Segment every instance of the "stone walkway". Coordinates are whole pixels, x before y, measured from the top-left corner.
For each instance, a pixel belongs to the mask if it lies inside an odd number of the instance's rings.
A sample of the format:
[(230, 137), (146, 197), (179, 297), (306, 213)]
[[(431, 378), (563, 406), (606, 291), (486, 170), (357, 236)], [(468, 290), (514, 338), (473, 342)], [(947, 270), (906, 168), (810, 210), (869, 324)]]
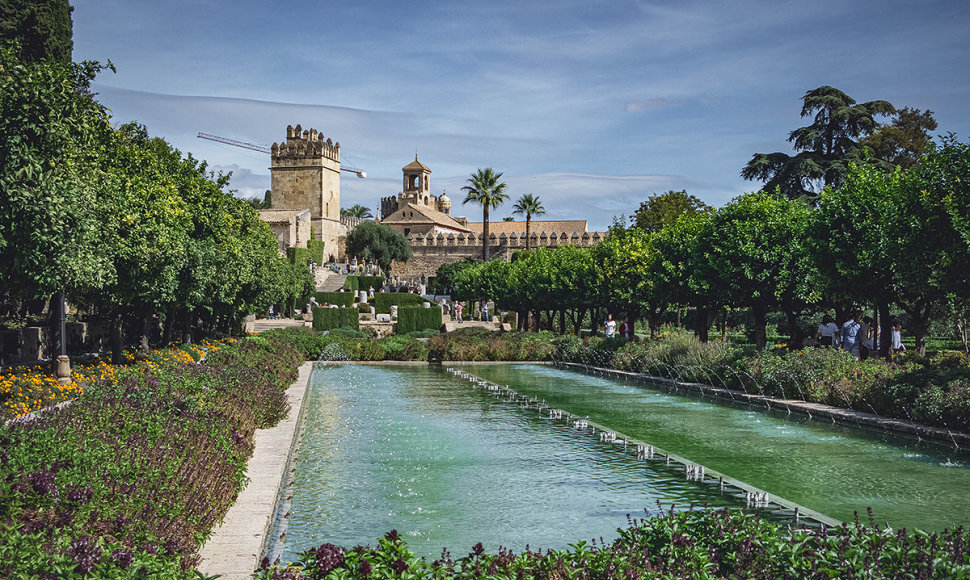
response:
[(254, 332), (258, 333), (270, 329), (296, 327), (308, 326), (312, 326), (311, 323), (300, 320), (296, 320), (288, 318), (279, 318), (277, 319), (256, 319), (254, 323)]
[(293, 448), (294, 436), (303, 419), (303, 402), (313, 366), (311, 361), (300, 366), (298, 379), (286, 391), (291, 410), (288, 417), (274, 428), (256, 430), (254, 453), (247, 465), (247, 476), (250, 480), (226, 515), (221, 525), (214, 530), (212, 535), (200, 551), (201, 560), (198, 570), (208, 576), (219, 574), (226, 580), (249, 580), (257, 566), (272, 526), (272, 517), (279, 498), (280, 490)]

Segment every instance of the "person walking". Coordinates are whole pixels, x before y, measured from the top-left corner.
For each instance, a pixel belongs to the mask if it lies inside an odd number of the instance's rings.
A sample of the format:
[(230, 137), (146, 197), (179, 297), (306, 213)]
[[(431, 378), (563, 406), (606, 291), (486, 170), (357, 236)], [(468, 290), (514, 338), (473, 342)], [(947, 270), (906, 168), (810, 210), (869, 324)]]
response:
[(841, 331), (841, 347), (852, 355), (858, 360), (860, 352), (859, 351), (860, 347), (859, 338), (860, 324), (856, 320), (861, 318), (861, 312), (856, 311), (850, 314), (849, 318), (843, 325)]
[(611, 338), (615, 337), (616, 329), (617, 324), (612, 315), (613, 314), (608, 314), (608, 317), (604, 325), (605, 327), (605, 335), (607, 338)]
[(490, 322), (489, 315), (489, 311), (487, 302), (483, 302), (483, 304), (481, 308), (481, 311), (482, 321), (486, 322)]
[(457, 302), (455, 308), (456, 320), (458, 323), (462, 323), (463, 321), (462, 315), (463, 311), (463, 307), (461, 302)]
[(906, 347), (902, 344), (901, 333), (902, 326), (900, 320), (894, 317), (890, 322), (892, 330), (891, 333), (891, 346), (893, 353), (906, 352)]
[(832, 317), (827, 314), (824, 315), (821, 323), (818, 327), (816, 334), (816, 338), (819, 346), (838, 347), (839, 345), (837, 338), (839, 333), (839, 328), (835, 323)]
[(868, 316), (863, 317), (859, 327), (858, 337), (859, 341), (859, 360), (867, 360), (871, 354), (872, 346), (873, 319)]
[(618, 329), (619, 336), (623, 337), (626, 340), (630, 340), (632, 333), (632, 327), (629, 322), (629, 318), (627, 316), (620, 325)]

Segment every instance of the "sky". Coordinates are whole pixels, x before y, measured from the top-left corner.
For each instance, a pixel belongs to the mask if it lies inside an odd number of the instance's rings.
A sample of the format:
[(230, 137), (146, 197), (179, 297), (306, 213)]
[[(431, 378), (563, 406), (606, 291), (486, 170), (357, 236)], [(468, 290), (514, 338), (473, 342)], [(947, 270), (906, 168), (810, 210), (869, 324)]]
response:
[(376, 211), (380, 198), (402, 191), (402, 168), (416, 157), (432, 170), (431, 192), (453, 198), (453, 215), (481, 221), (481, 206), (463, 205), (461, 188), (478, 168), (491, 167), (503, 174), (510, 200), (490, 214), (493, 221), (511, 215), (513, 202), (526, 192), (539, 196), (550, 220), (587, 219), (590, 231), (605, 231), (616, 216), (629, 216), (652, 194), (682, 189), (716, 208), (761, 185), (738, 175), (754, 153), (792, 152), (787, 134), (811, 121), (799, 117), (804, 93), (822, 85), (837, 87), (859, 102), (879, 100), (935, 112), (940, 134), (954, 132), (964, 143), (970, 136), (970, 4), (967, 0), (731, 0), (583, 0), (288, 1), (226, 0), (74, 0), (74, 60), (112, 61), (118, 72), (103, 71), (92, 87), (117, 124), (135, 120), (183, 152), (207, 161), (211, 169), (232, 173), (231, 186), (239, 197), (260, 196), (270, 187), (269, 155), (196, 138), (201, 131), (265, 146), (284, 140), (287, 124), (313, 128), (341, 144), (342, 163), (367, 171), (366, 180), (342, 173), (341, 206), (361, 204)]

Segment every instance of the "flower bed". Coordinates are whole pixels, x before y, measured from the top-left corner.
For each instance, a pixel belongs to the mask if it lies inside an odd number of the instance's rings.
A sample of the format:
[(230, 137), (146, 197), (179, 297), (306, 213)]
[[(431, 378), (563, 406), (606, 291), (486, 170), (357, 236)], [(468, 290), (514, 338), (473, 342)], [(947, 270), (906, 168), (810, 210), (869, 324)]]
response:
[(455, 560), (445, 551), (441, 559), (429, 563), (413, 554), (395, 531), (390, 532), (373, 547), (342, 548), (328, 543), (302, 553), (300, 562), (286, 567), (269, 567), (267, 561), (256, 577), (262, 580), (289, 580), (325, 578), (357, 579), (374, 578), (521, 578), (544, 579), (581, 578), (879, 578), (955, 578), (970, 575), (970, 551), (965, 550), (967, 539), (962, 529), (941, 534), (889, 530), (856, 524), (816, 533), (769, 522), (739, 510), (664, 512), (644, 520), (631, 520), (611, 545), (579, 541), (567, 550), (527, 551), (517, 554), (501, 548), (497, 554), (489, 554), (477, 543), (468, 555)]
[(88, 383), (70, 406), (49, 409), (37, 416), (20, 418), (0, 428), (0, 577), (125, 577), (142, 575), (169, 578), (196, 578), (197, 548), (234, 500), (245, 479), (245, 465), (252, 451), (254, 430), (276, 424), (288, 411), (283, 389), (292, 382), (304, 357), (284, 340), (253, 337), (210, 351), (201, 365), (187, 349), (168, 349), (131, 365), (110, 369), (92, 367), (98, 379)]

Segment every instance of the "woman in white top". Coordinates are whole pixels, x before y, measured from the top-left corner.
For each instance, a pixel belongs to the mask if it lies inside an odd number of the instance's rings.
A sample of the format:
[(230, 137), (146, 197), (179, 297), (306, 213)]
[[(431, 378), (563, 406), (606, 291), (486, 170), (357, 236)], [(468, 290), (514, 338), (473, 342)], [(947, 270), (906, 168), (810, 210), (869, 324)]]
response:
[(616, 322), (613, 318), (611, 314), (608, 314), (607, 322), (606, 320), (605, 325), (605, 335), (607, 338), (611, 338), (615, 336), (616, 326)]
[(820, 346), (838, 347), (838, 342), (839, 328), (835, 323), (832, 317), (827, 314), (823, 316), (822, 322), (818, 327), (816, 337)]
[(904, 352), (906, 349), (901, 340), (901, 323), (898, 319), (891, 322), (892, 326), (891, 343), (892, 350), (895, 352)]

